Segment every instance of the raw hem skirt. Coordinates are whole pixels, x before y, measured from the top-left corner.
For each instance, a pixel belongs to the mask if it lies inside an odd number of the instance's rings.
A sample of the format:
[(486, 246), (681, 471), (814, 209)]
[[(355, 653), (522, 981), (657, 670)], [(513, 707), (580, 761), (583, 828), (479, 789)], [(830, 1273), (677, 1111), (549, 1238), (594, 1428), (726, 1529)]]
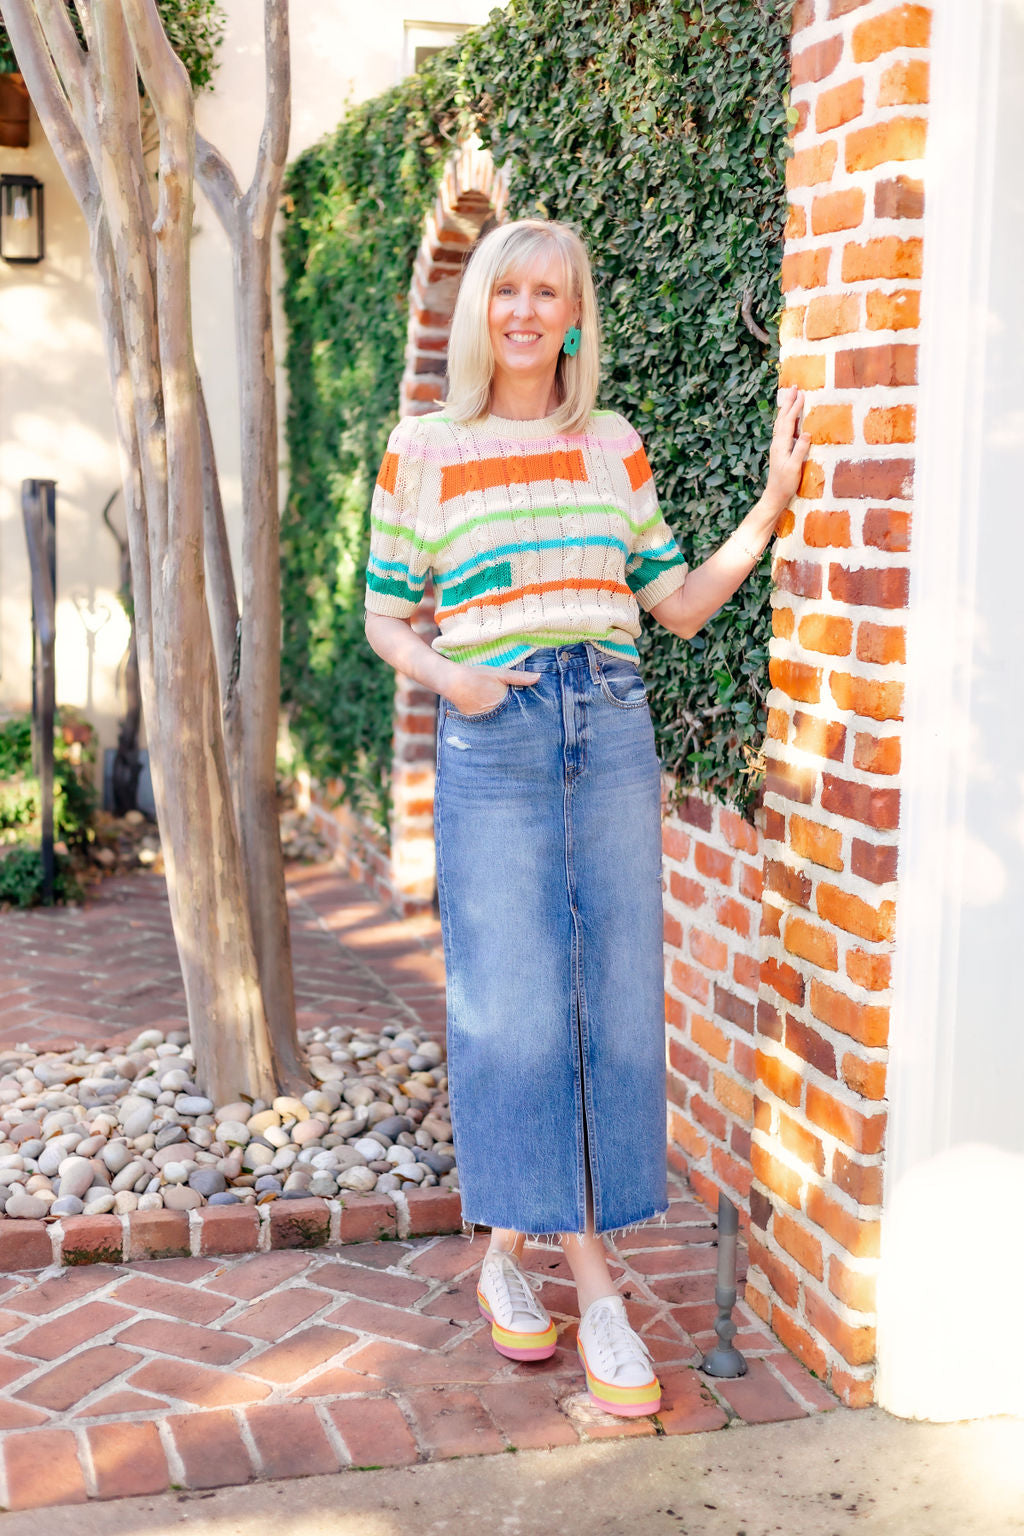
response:
[(619, 1230), (660, 1214), (667, 1209), (661, 866), (660, 772), (642, 678), (633, 663), (585, 644), (535, 651), (519, 667), (542, 674), (536, 685), (512, 687), (495, 710), (466, 717), (441, 700), (435, 811), (440, 909), (447, 971), (449, 1088), (464, 1221), (538, 1235), (585, 1230), (589, 1191), (595, 1232)]

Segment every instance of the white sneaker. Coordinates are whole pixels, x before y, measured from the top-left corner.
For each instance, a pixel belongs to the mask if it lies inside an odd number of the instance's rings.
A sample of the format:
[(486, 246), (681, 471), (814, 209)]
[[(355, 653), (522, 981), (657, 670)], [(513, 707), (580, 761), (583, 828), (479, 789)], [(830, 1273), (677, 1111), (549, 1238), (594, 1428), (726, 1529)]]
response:
[(589, 1306), (580, 1322), (577, 1347), (585, 1369), (588, 1390), (595, 1403), (607, 1411), (620, 1416), (641, 1416), (657, 1413), (661, 1400), (660, 1383), (653, 1371), (650, 1353), (629, 1324), (623, 1301), (619, 1296), (599, 1298)]
[(491, 1336), (495, 1349), (505, 1357), (517, 1360), (537, 1360), (550, 1357), (556, 1349), (556, 1327), (534, 1293), (541, 1283), (539, 1277), (527, 1276), (520, 1269), (514, 1256), (507, 1253), (490, 1254), (484, 1259), (477, 1290), (479, 1308), (491, 1322)]

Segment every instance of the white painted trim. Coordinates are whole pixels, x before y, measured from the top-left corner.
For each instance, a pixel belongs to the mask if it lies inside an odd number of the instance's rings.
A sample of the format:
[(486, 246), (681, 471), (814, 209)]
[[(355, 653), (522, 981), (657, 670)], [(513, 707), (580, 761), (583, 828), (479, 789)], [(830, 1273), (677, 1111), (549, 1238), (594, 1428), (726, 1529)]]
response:
[(995, 0), (936, 0), (932, 67), (932, 109), (927, 150), (919, 407), (906, 676), (907, 707), (903, 743), (899, 926), (894, 974), (889, 1086), (891, 1117), (886, 1157), (887, 1186), (947, 1141), (959, 907), (956, 896), (966, 772), (964, 723), (969, 705), (973, 620), (963, 596), (973, 590), (979, 513), (977, 457), (982, 434), (980, 410), (984, 331), (978, 300), (984, 295), (992, 218), (991, 143), (994, 130), (996, 62), (1001, 5)]
[(900, 1309), (886, 1299), (903, 1281), (909, 1191), (922, 1189), (917, 1172), (934, 1163), (949, 1145), (960, 926), (960, 900), (974, 622), (972, 608), (980, 509), (978, 457), (982, 440), (981, 402), (985, 343), (984, 308), (993, 219), (992, 150), (997, 102), (998, 50), (1003, 8), (999, 0), (935, 0), (929, 125), (927, 146), (918, 442), (912, 544), (902, 790), (899, 890), (888, 1084), (890, 1117), (887, 1141), (878, 1324), (877, 1400), (892, 1411), (932, 1417), (926, 1395), (911, 1380)]

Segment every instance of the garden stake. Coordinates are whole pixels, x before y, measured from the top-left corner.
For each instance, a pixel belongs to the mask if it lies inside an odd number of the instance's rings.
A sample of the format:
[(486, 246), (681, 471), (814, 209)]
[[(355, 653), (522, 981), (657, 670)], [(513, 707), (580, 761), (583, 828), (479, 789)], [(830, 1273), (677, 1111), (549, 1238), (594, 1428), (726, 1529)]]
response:
[(725, 1195), (720, 1193), (718, 1204), (718, 1248), (715, 1301), (719, 1311), (714, 1325), (719, 1343), (703, 1358), (700, 1368), (708, 1375), (720, 1378), (735, 1378), (747, 1373), (748, 1367), (744, 1358), (732, 1343), (738, 1329), (731, 1316), (736, 1300), (736, 1261), (738, 1222), (738, 1210)]
[(54, 807), (55, 634), (55, 481), (27, 479), (22, 481), (22, 506), (30, 568), (33, 653), (33, 740), (35, 764), (40, 783), (42, 898), (45, 905), (53, 905), (55, 890)]

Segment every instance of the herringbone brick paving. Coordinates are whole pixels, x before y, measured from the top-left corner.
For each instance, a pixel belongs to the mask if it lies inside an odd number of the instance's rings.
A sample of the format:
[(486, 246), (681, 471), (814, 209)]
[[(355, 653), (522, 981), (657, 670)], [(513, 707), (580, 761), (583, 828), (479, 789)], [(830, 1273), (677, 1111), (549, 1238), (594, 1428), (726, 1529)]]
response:
[[(0, 1044), (63, 1049), (79, 1042), (98, 1045), (126, 1039), (146, 1027), (182, 1028), (187, 1022), (183, 989), (172, 935), (164, 879), (156, 874), (138, 873), (103, 881), (85, 906), (3, 914), (0, 924)], [(299, 1027), (415, 1018), (439, 1039), (444, 1031), (444, 977), (436, 924), (430, 917), (399, 922), (371, 899), (365, 889), (328, 865), (289, 867), (288, 888)]]
[(575, 1350), (576, 1314), (573, 1288), (560, 1253), (543, 1248), (527, 1250), (526, 1265), (544, 1278), (540, 1294), (559, 1325), (559, 1346), (552, 1360), (524, 1365), (497, 1356), (476, 1305), (474, 1284), (485, 1237), (449, 1237), (253, 1255), (238, 1259), (175, 1259), (120, 1266), (98, 1265), (0, 1278), (0, 1506), (12, 1508), (158, 1492), (170, 1486), (202, 1488), (366, 1466), (569, 1444), (610, 1436), (686, 1433), (723, 1427), (732, 1417), (755, 1423), (794, 1417), (832, 1406), (832, 1400), (741, 1305), (739, 1343), (749, 1360), (750, 1374), (735, 1382), (712, 1382), (696, 1371), (701, 1347), (712, 1343), (714, 1231), (708, 1212), (681, 1196), (673, 1201), (667, 1225), (639, 1231), (613, 1245), (615, 1276), (662, 1376), (665, 1403), (656, 1419), (618, 1420), (589, 1407)]
[[(748, 1377), (715, 1383), (697, 1372), (701, 1349), (713, 1342), (715, 1235), (711, 1215), (676, 1182), (667, 1225), (646, 1227), (612, 1244), (615, 1272), (631, 1313), (658, 1366), (665, 1397), (657, 1419), (618, 1420), (589, 1406), (575, 1349), (576, 1308), (568, 1271), (557, 1249), (531, 1248), (525, 1262), (544, 1278), (540, 1295), (559, 1324), (559, 1347), (550, 1361), (516, 1365), (495, 1354), (475, 1300), (476, 1272), (485, 1237), (447, 1237), (78, 1268), (0, 1276), (0, 1506), (12, 1509), (285, 1477), (626, 1436), (688, 1433), (721, 1427), (735, 1418), (758, 1423), (833, 1408), (834, 1401), (741, 1304), (738, 1343), (751, 1362)], [(150, 1024), (179, 1025), (184, 1017), (162, 882), (148, 875), (109, 882), (85, 910), (4, 917), (0, 963), (0, 1042), (108, 1041)], [(321, 867), (292, 872), (290, 893), (301, 1022), (413, 1016), (438, 1035), (443, 1029), (443, 977), (432, 922), (400, 923), (334, 870)]]

